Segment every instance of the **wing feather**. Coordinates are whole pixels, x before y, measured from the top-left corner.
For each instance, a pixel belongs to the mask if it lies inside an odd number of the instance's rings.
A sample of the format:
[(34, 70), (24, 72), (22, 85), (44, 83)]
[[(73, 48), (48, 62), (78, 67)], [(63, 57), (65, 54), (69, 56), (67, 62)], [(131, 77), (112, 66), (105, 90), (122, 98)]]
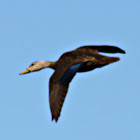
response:
[(119, 48), (119, 47), (107, 45), (90, 45), (88, 46), (83, 46), (77, 49), (77, 50), (81, 51), (85, 51), (88, 52), (86, 51), (92, 52), (93, 51), (97, 53), (96, 51), (100, 52), (109, 53), (125, 53), (125, 51)]
[(60, 115), (62, 106), (64, 102), (64, 100), (66, 96), (68, 88), (68, 86), (63, 85), (56, 83), (57, 84), (51, 83), (50, 84), (50, 92), (49, 97), (50, 103), (50, 107), (52, 115), (52, 121), (54, 118), (57, 123), (58, 118)]
[(58, 75), (57, 74), (57, 68), (56, 70), (52, 76), (50, 80), (50, 93), (49, 95), (50, 105), (52, 116), (52, 120), (55, 119), (56, 123), (60, 115), (61, 111), (64, 101), (65, 98), (67, 93), (69, 84), (79, 68), (82, 64), (83, 63), (79, 63), (79, 64), (74, 65), (70, 67), (65, 71), (67, 72), (63, 72), (62, 78), (61, 76), (58, 80), (59, 81), (54, 80), (57, 78), (54, 78), (60, 76)]

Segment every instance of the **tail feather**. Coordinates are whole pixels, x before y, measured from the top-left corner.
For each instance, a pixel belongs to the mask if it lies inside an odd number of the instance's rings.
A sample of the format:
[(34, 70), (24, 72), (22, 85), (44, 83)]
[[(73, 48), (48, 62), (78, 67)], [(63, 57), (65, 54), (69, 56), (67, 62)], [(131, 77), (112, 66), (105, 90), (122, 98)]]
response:
[(120, 60), (120, 58), (116, 57), (103, 57), (106, 58), (102, 60), (98, 65), (99, 68), (112, 63), (116, 62)]
[(106, 59), (107, 64), (108, 64), (119, 61), (121, 59), (117, 57), (108, 57), (108, 59)]

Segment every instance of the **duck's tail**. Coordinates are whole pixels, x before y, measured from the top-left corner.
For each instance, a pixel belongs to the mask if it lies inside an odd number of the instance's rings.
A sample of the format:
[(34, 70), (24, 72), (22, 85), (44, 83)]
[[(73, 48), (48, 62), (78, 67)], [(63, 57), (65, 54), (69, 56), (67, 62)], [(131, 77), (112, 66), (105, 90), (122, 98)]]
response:
[(112, 63), (116, 62), (120, 60), (120, 58), (116, 57), (107, 57), (107, 56), (103, 58), (101, 62), (100, 60), (100, 62), (98, 66), (98, 67), (102, 67), (111, 63)]

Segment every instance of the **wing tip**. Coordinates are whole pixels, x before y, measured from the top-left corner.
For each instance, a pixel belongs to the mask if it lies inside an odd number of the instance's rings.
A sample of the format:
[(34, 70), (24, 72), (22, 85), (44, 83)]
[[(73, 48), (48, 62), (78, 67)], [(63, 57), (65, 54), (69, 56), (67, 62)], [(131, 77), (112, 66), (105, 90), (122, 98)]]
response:
[(121, 53), (125, 54), (126, 52), (124, 50), (121, 50), (120, 54)]
[(117, 53), (120, 53), (125, 54), (126, 52), (118, 47), (116, 47), (117, 49)]
[[(110, 53), (120, 53), (125, 54), (126, 52), (120, 48), (116, 46), (108, 45), (103, 45), (103, 47), (99, 48), (99, 52), (101, 48), (101, 51), (107, 51)], [(105, 47), (106, 47), (106, 48), (102, 48)], [(107, 50), (105, 49), (107, 48)]]
[(58, 118), (58, 117), (55, 118), (52, 114), (52, 122), (54, 119), (57, 124)]

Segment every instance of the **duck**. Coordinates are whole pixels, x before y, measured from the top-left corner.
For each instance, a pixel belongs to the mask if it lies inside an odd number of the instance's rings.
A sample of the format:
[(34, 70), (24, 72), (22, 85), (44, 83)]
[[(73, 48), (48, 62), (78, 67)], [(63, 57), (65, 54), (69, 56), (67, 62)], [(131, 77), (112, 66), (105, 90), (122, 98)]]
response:
[(90, 71), (96, 69), (96, 68), (100, 68), (109, 64), (119, 61), (121, 59), (118, 57), (112, 57), (106, 56), (99, 53), (120, 53), (125, 54), (125, 51), (116, 46), (106, 45), (89, 45), (85, 46), (82, 46), (74, 50), (65, 53), (61, 55), (59, 59), (55, 62), (45, 61), (40, 61), (34, 62), (24, 71), (19, 74), (21, 75), (41, 70), (41, 69), (48, 68), (48, 67), (54, 70), (55, 70), (49, 81), (49, 99), (50, 107), (52, 118), (53, 121), (54, 119), (56, 123), (57, 121), (60, 116), (63, 104), (66, 97), (68, 91), (69, 85), (72, 80), (77, 73)]

